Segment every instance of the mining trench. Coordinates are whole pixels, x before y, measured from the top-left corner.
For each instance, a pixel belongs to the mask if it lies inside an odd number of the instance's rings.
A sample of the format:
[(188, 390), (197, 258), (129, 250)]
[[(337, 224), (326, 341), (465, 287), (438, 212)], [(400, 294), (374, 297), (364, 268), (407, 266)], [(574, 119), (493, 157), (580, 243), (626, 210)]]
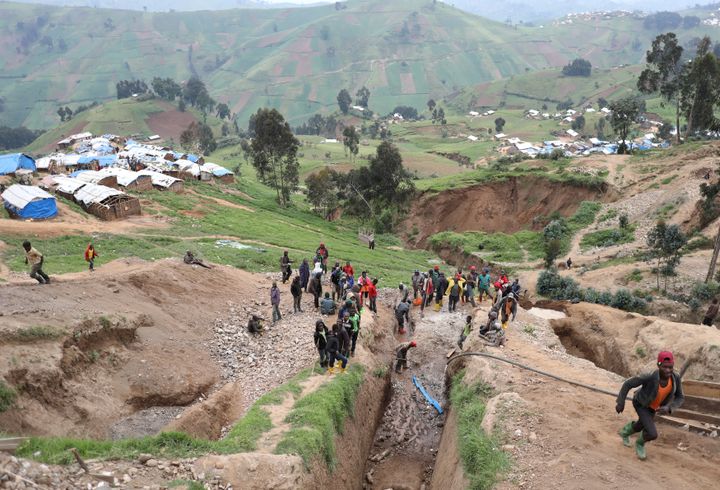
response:
[(364, 472), (363, 489), (421, 489), (429, 487), (445, 422), (445, 413), (441, 414), (431, 406), (412, 381), (414, 375), (431, 396), (445, 409), (448, 404), (445, 381), (446, 354), (449, 346), (454, 345), (461, 330), (466, 312), (451, 313), (426, 310), (424, 316), (414, 308), (410, 316), (414, 325), (405, 335), (395, 334), (397, 343), (414, 339), (418, 346), (408, 354), (408, 369), (400, 374), (391, 373), (389, 394), (383, 416), (376, 431)]

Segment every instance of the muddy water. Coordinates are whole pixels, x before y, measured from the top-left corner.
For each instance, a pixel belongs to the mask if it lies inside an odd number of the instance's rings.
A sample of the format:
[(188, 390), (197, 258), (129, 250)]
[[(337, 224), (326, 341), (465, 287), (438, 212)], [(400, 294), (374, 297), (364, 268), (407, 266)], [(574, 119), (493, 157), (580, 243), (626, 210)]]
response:
[(416, 376), (429, 394), (444, 407), (448, 404), (445, 395), (445, 376), (446, 354), (455, 344), (462, 328), (465, 312), (452, 313), (427, 311), (423, 318), (419, 311), (414, 309), (411, 314), (416, 327), (406, 335), (395, 337), (398, 343), (411, 339), (417, 342), (417, 348), (411, 349), (408, 358), (408, 369), (400, 374), (392, 373), (392, 384), (390, 400), (376, 434), (369, 458), (366, 464), (364, 489), (419, 489), (429, 487), (444, 423), (444, 415), (439, 414), (426, 400), (412, 382), (412, 377)]

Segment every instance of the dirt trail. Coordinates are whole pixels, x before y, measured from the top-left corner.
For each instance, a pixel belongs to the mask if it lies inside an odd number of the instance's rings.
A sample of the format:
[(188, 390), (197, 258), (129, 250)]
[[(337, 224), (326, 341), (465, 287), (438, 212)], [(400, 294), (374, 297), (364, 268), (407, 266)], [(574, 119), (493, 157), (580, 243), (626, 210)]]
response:
[(297, 397), (290, 393), (286, 394), (283, 402), (279, 405), (269, 405), (262, 408), (269, 412), (273, 427), (272, 429), (262, 435), (257, 444), (256, 452), (272, 454), (285, 433), (291, 428), (291, 424), (285, 421), (285, 419), (292, 409), (295, 401), (315, 391), (321, 386), (332, 379), (330, 375), (322, 373), (313, 375), (308, 379), (300, 383), (302, 390)]

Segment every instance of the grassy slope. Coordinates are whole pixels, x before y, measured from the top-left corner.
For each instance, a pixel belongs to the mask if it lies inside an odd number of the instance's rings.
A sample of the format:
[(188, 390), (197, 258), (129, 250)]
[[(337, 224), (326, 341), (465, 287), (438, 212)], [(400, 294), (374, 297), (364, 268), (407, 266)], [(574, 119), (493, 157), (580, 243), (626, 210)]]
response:
[[(627, 63), (640, 62), (653, 34), (639, 27), (639, 20), (626, 19), (540, 28), (514, 28), (466, 14), (442, 3), (434, 5), (423, 0), (400, 0), (391, 3), (373, 0), (349, 2), (346, 10), (336, 11), (332, 5), (300, 9), (178, 13), (148, 13), (84, 8), (75, 9), (0, 3), (0, 66), (4, 80), (0, 93), (6, 100), (3, 122), (37, 128), (55, 124), (57, 103), (73, 106), (113, 98), (115, 81), (130, 78), (150, 79), (155, 75), (186, 79), (195, 71), (206, 80), (214, 97), (228, 102), (243, 121), (259, 106), (274, 105), (296, 122), (317, 111), (335, 107), (335, 95), (343, 85), (353, 90), (366, 83), (372, 92), (371, 108), (384, 113), (399, 103), (422, 107), (429, 96), (438, 97), (465, 86), (559, 65), (577, 56), (584, 56), (600, 67), (611, 67), (620, 59)], [(26, 54), (16, 52), (22, 34), (17, 28), (18, 23), (33, 24), (44, 15), (47, 22), (38, 29), (39, 37), (53, 38), (52, 50), (36, 41), (29, 46)], [(681, 39), (702, 35), (702, 28), (680, 32)], [(61, 38), (68, 46), (67, 52), (61, 54), (57, 46)], [(643, 47), (632, 52), (631, 44), (637, 38)], [(404, 23), (408, 25), (408, 36), (400, 36)], [(323, 26), (328, 28), (326, 39), (322, 38)], [(103, 26), (109, 18), (114, 28)], [(328, 48), (334, 48), (336, 54), (328, 56)]]
[(135, 99), (123, 99), (110, 101), (77, 114), (69, 121), (60, 124), (44, 133), (36, 140), (25, 148), (25, 151), (39, 154), (54, 146), (56, 142), (71, 134), (84, 131), (89, 131), (96, 135), (108, 133), (122, 135), (140, 134), (146, 136), (154, 133), (148, 126), (147, 121), (153, 114), (175, 109), (170, 103), (157, 99), (153, 100), (139, 101)]

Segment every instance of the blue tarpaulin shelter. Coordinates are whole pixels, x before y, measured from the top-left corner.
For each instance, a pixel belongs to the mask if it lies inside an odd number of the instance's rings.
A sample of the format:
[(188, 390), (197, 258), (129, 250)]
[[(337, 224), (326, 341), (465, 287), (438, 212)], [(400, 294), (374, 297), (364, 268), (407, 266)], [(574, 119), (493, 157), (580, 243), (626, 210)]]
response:
[(22, 153), (16, 153), (14, 154), (0, 155), (0, 175), (14, 174), (18, 169), (24, 169), (32, 171), (36, 171), (36, 167), (34, 159), (31, 157)]
[(89, 164), (93, 161), (97, 161), (100, 168), (111, 166), (116, 163), (118, 158), (117, 154), (111, 154), (113, 155), (97, 156), (83, 156), (78, 160), (78, 164)]
[(12, 216), (24, 219), (47, 219), (57, 216), (57, 207), (55, 198), (45, 191), (36, 186), (16, 185), (11, 186), (2, 193), (2, 197), (5, 207)]

